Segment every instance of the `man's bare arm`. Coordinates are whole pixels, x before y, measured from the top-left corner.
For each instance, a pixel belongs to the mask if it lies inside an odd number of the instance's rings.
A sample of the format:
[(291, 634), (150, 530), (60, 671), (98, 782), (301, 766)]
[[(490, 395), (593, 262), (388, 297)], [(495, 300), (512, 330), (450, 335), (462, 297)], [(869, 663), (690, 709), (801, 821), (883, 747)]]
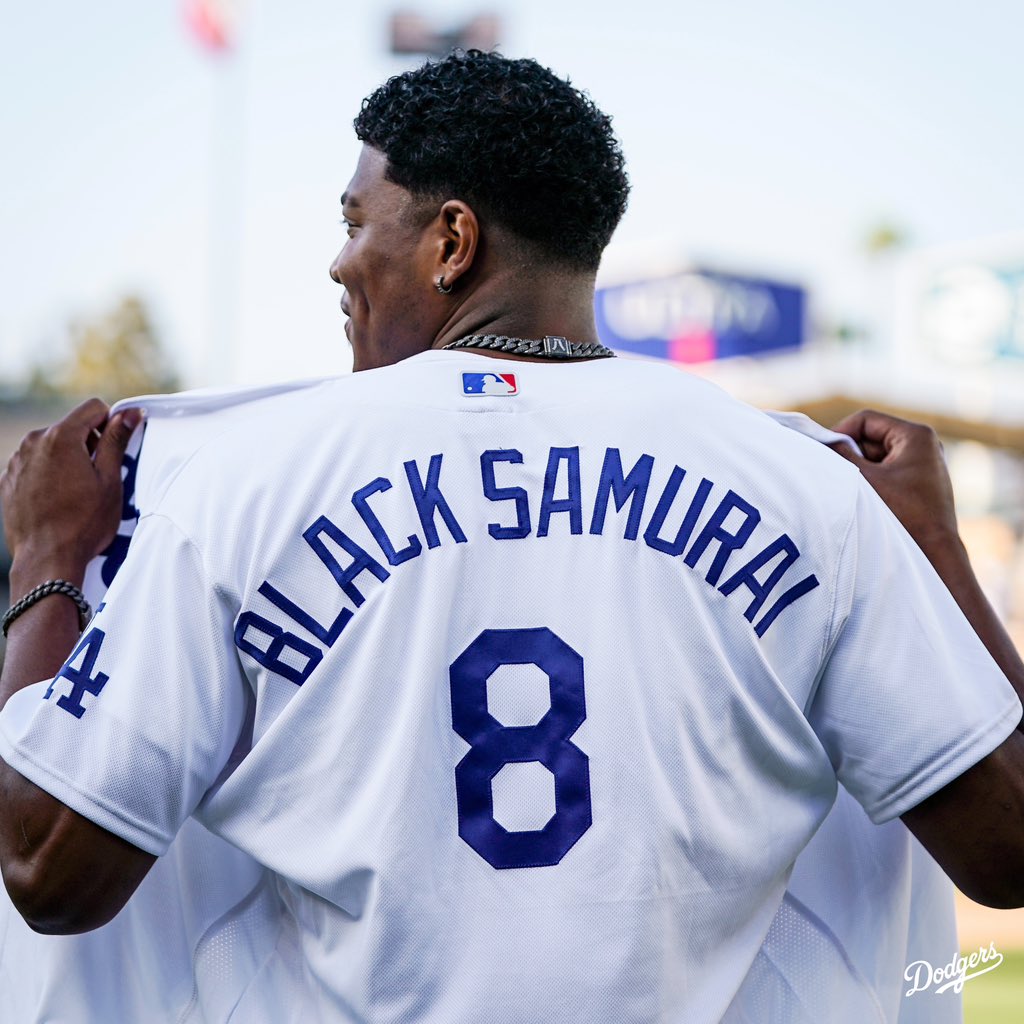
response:
[[(937, 436), (930, 428), (875, 412), (862, 410), (833, 428), (854, 437), (866, 456), (860, 459), (845, 449), (836, 449), (856, 465), (913, 537), (1016, 692), (1024, 701), (1024, 663), (976, 578), (957, 528), (952, 489)], [(997, 907), (1024, 907), (1024, 732), (1024, 722), (1000, 747), (901, 818), (963, 892), (978, 902)]]
[[(120, 517), (121, 497), (120, 464), (136, 418), (127, 414), (107, 422), (107, 407), (96, 399), (81, 405), (54, 427), (28, 435), (0, 478), (5, 531), (12, 556), (11, 593), (13, 602), (40, 583), (59, 577), (81, 587), (87, 563), (111, 541)], [(33, 929), (68, 934), (98, 927), (116, 915), (156, 859), (71, 810), (0, 760), (0, 868), (11, 899)], [(29, 684), (54, 677), (73, 649), (80, 632), (77, 606), (64, 596), (52, 594), (26, 611), (10, 625), (4, 667), (0, 682), (0, 705)]]

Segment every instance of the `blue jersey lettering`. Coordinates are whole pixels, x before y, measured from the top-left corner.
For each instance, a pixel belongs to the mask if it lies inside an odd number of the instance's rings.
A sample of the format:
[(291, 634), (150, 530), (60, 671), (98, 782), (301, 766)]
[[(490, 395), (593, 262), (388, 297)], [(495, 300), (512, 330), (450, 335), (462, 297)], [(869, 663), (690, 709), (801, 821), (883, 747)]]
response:
[[(58, 698), (56, 705), (80, 720), (87, 709), (82, 702), (82, 697), (87, 693), (98, 696), (110, 679), (106, 674), (96, 671), (96, 663), (105, 635), (104, 631), (95, 627), (84, 635), (62, 668), (44, 694), (44, 699), (50, 699), (58, 680), (67, 678), (72, 684), (71, 690)], [(79, 655), (83, 659), (78, 667), (74, 667)]]
[(353, 504), (364, 523), (370, 531), (391, 566), (396, 566), (420, 554), (422, 550), (421, 542), (416, 535), (408, 535), (408, 545), (400, 551), (396, 550), (379, 520), (368, 504), (368, 499), (372, 494), (385, 492), (393, 486), (387, 478), (379, 477), (354, 493), (352, 499)]
[(518, 539), (528, 537), (531, 531), (531, 522), (528, 496), (526, 490), (520, 487), (497, 487), (494, 466), (495, 462), (505, 462), (513, 464), (522, 464), (523, 457), (520, 451), (514, 449), (485, 451), (480, 455), (481, 470), (484, 494), (490, 501), (502, 501), (511, 500), (515, 502), (517, 520), (515, 526), (503, 526), (497, 523), (488, 523), (488, 533), (496, 539)]
[[(579, 446), (568, 448), (551, 447), (545, 474), (543, 494), (540, 509), (537, 536), (543, 537), (548, 535), (551, 516), (556, 513), (569, 513), (570, 533), (574, 535), (582, 534), (582, 507)], [(567, 469), (567, 497), (558, 499), (554, 497), (560, 464), (565, 461)]]
[[(686, 555), (685, 564), (692, 568), (696, 566), (700, 558), (712, 541), (718, 541), (719, 547), (705, 578), (713, 586), (717, 584), (731, 553), (744, 545), (761, 518), (760, 512), (730, 489), (713, 514)], [(744, 514), (743, 522), (733, 534), (724, 527), (725, 520), (734, 509)]]
[(437, 548), (441, 543), (434, 521), (435, 513), (439, 513), (457, 543), (465, 543), (467, 538), (439, 487), (439, 479), (443, 456), (439, 453), (432, 456), (429, 463), (426, 483), (423, 482), (416, 461), (406, 461), (404, 466), (411, 492), (421, 524), (429, 548)]
[(616, 511), (621, 511), (628, 501), (630, 508), (624, 533), (624, 539), (636, 540), (654, 464), (653, 456), (643, 454), (624, 478), (620, 452), (618, 448), (607, 448), (595, 498), (593, 514), (589, 531), (593, 535), (600, 535), (603, 530), (609, 498), (613, 499)]

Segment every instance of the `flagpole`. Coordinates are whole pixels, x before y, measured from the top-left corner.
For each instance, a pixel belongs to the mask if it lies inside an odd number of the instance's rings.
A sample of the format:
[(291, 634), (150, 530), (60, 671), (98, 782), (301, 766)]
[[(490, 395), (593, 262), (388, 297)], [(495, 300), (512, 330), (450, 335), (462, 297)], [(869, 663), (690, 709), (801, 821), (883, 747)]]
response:
[(209, 384), (225, 384), (233, 381), (236, 368), (239, 292), (243, 254), (242, 237), (244, 225), (243, 210), (246, 75), (243, 64), (237, 55), (225, 55), (214, 70), (214, 97), (211, 124), (207, 286), (208, 294), (207, 376)]
[(243, 193), (244, 179), (245, 105), (247, 78), (244, 58), (238, 53), (235, 38), (242, 0), (183, 0), (182, 12), (187, 26), (193, 37), (212, 58), (209, 159), (209, 188), (207, 224), (207, 258), (206, 281), (207, 305), (205, 384), (223, 384), (233, 382), (236, 369), (236, 342), (244, 221)]

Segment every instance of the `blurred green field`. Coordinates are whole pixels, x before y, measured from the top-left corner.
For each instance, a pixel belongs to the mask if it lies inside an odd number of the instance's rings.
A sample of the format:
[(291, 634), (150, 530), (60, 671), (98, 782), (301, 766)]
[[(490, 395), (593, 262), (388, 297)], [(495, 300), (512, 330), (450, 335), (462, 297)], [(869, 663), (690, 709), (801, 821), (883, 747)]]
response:
[(1024, 1024), (1024, 949), (1010, 950), (1000, 949), (1004, 956), (1004, 961), (1000, 967), (990, 973), (965, 984), (963, 992), (964, 1024)]

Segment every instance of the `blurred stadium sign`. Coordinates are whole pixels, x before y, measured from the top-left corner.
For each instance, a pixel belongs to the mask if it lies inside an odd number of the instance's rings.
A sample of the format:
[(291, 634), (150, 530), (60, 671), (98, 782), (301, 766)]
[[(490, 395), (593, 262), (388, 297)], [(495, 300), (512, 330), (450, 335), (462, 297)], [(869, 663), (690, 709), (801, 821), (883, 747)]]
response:
[(601, 288), (596, 292), (595, 309), (599, 337), (609, 346), (622, 351), (690, 364), (734, 356), (754, 356), (802, 347), (805, 339), (806, 292), (802, 288), (757, 278), (696, 269), (672, 275)]
[(447, 30), (440, 30), (430, 23), (426, 17), (411, 11), (398, 11), (391, 16), (390, 33), (390, 45), (392, 54), (410, 54), (443, 57), (455, 48), (489, 51), (497, 46), (501, 31), (501, 21), (495, 14), (480, 14), (460, 26)]
[(1024, 367), (1024, 237), (1018, 236), (964, 246), (923, 250), (913, 255), (904, 270), (900, 288), (900, 321), (898, 330), (902, 343), (933, 361), (952, 367), (980, 367), (997, 363)]
[[(987, 429), (1024, 430), (1024, 231), (949, 245), (918, 248), (901, 257), (894, 282), (894, 319), (889, 332), (888, 352), (878, 351), (885, 363), (884, 388), (893, 401), (938, 415), (956, 417), (972, 426), (960, 436), (983, 437)], [(1022, 448), (1018, 435), (1008, 440), (996, 439), (993, 443)]]

